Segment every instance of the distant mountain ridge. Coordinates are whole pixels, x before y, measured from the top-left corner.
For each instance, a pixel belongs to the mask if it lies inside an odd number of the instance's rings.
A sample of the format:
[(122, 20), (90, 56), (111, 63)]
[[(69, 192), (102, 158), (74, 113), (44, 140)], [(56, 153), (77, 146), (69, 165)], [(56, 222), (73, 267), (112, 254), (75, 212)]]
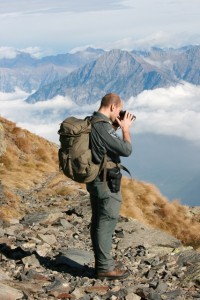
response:
[(76, 69), (95, 59), (105, 51), (101, 49), (95, 49), (88, 48), (84, 51), (80, 51), (73, 53), (60, 54), (53, 56), (47, 56), (39, 59), (30, 55), (30, 54), (19, 51), (16, 52), (16, 57), (12, 58), (0, 58), (0, 91), (5, 92), (13, 92), (16, 86), (17, 87), (25, 91), (30, 93), (34, 90), (36, 90), (44, 85), (60, 79), (64, 77), (71, 72)]
[(72, 72), (62, 79), (55, 81), (50, 85), (47, 84), (39, 89), (26, 100), (30, 103), (50, 99), (58, 95), (66, 96), (70, 97), (73, 101), (80, 105), (87, 103), (93, 103), (99, 100), (105, 94), (113, 91), (119, 94), (125, 100), (129, 99), (131, 96), (135, 96), (145, 90), (151, 90), (156, 88), (173, 86), (183, 81), (189, 82), (193, 84), (200, 84), (200, 46), (189, 46), (184, 48), (174, 49), (165, 49), (153, 48), (149, 51), (126, 51), (115, 49), (103, 53), (95, 60)]
[(72, 72), (66, 77), (49, 85), (44, 86), (28, 98), (28, 102), (32, 103), (45, 100), (50, 99), (58, 95), (67, 96), (71, 97), (77, 104), (92, 103), (96, 101), (106, 93), (113, 91), (121, 95), (124, 99), (128, 99), (129, 97), (137, 95), (145, 89), (151, 89), (158, 87), (169, 85), (173, 85), (174, 83), (168, 75), (167, 73), (152, 66), (136, 58), (130, 52), (119, 50), (112, 50), (101, 55), (98, 59), (87, 64), (81, 68)]
[(148, 51), (124, 51), (119, 49), (115, 49), (108, 51), (101, 49), (94, 49), (90, 47), (84, 50), (73, 53), (60, 54), (53, 56), (47, 56), (40, 59), (35, 58), (26, 53), (19, 52), (15, 58), (9, 59), (0, 59), (0, 91), (7, 92), (13, 92), (17, 87), (30, 93), (35, 90), (35, 92), (26, 100), (30, 103), (50, 99), (58, 95), (67, 96), (80, 105), (87, 103), (93, 103), (99, 100), (105, 93), (113, 91), (117, 93), (125, 100), (140, 93), (144, 90), (149, 90), (161, 87), (173, 86), (183, 81), (198, 85), (200, 84), (200, 46), (191, 46), (193, 45), (175, 49), (171, 48), (163, 49), (153, 47)]

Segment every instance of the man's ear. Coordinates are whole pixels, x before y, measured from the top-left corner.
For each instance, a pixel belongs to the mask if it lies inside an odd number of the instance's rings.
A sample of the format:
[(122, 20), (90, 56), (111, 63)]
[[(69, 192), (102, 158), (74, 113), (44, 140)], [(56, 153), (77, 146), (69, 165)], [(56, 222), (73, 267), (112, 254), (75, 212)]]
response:
[(115, 104), (111, 104), (110, 109), (111, 112), (113, 112), (115, 108)]

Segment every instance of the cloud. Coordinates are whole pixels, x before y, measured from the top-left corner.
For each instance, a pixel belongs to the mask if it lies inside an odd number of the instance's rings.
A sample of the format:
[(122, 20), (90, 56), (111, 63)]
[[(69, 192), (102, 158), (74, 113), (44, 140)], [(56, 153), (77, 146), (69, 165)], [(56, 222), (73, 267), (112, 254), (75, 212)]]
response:
[(96, 103), (92, 105), (84, 105), (80, 110), (80, 106), (72, 102), (72, 101), (69, 97), (57, 96), (50, 100), (46, 101), (37, 102), (33, 104), (30, 104), (24, 101), (29, 95), (23, 91), (16, 89), (14, 93), (4, 93), (0, 92), (0, 115), (12, 121), (16, 122), (17, 126), (24, 128), (30, 131), (48, 139), (54, 142), (58, 143), (58, 137), (57, 132), (60, 124), (63, 119), (70, 115), (77, 116), (75, 117), (83, 118), (88, 115), (92, 114), (94, 110), (96, 110), (100, 103)]
[[(137, 118), (132, 127), (133, 134), (148, 133), (162, 134), (181, 137), (200, 146), (200, 104), (199, 100), (200, 94), (200, 86), (195, 86), (184, 82), (174, 87), (154, 89), (154, 90), (144, 91), (136, 97), (131, 97), (124, 105), (124, 109), (128, 110), (134, 113)], [(31, 104), (24, 102), (28, 95), (23, 91), (16, 89), (15, 93), (6, 94), (0, 92), (0, 115), (17, 123), (18, 126), (29, 130), (54, 142), (58, 143), (58, 137), (57, 133), (59, 125), (64, 118), (71, 115), (82, 118), (93, 113), (99, 106), (99, 102), (81, 107), (73, 102), (69, 97), (57, 96), (51, 100), (38, 102)]]
[(38, 47), (29, 47), (20, 49), (18, 50), (21, 52), (27, 53), (34, 57), (39, 58), (43, 55), (43, 54), (40, 48)]
[[(22, 99), (28, 97), (29, 94), (22, 90), (16, 87), (15, 90), (15, 92), (11, 93), (5, 93), (0, 91), (0, 104), (1, 102), (1, 101), (6, 103), (7, 103), (7, 100), (9, 104), (11, 100), (17, 100)], [(2, 106), (1, 104), (1, 108), (3, 108)]]
[(200, 91), (200, 86), (195, 86), (188, 83), (183, 83), (175, 87), (163, 88), (143, 92), (134, 98), (132, 97), (127, 103), (127, 109), (134, 112), (137, 117), (134, 127), (134, 132), (141, 133), (147, 132), (159, 134), (173, 135), (181, 137), (197, 143), (200, 145), (200, 134), (199, 130), (200, 124), (200, 105), (199, 101)]
[(16, 57), (18, 53), (17, 50), (11, 47), (0, 47), (0, 59), (6, 58), (7, 59), (12, 59)]
[(21, 53), (21, 52), (30, 54), (33, 58), (34, 57), (38, 58), (44, 55), (39, 47), (29, 47), (16, 49), (12, 47), (0, 47), (0, 59), (14, 59), (17, 55)]
[(185, 0), (181, 1), (175, 1), (167, 0), (163, 2), (155, 0), (151, 0), (151, 6), (147, 0), (134, 1), (130, 0), (104, 0), (100, 1), (86, 0), (85, 1), (79, 0), (75, 1), (69, 0), (51, 0), (47, 1), (33, 0), (28, 1), (24, 0), (12, 0), (12, 5), (8, 5), (8, 1), (0, 0), (0, 27), (7, 29), (0, 32), (1, 45), (11, 45), (17, 48), (25, 48), (37, 45), (42, 48), (52, 50), (52, 53), (65, 52), (76, 47), (82, 47), (86, 45), (94, 45), (98, 48), (102, 48), (111, 49), (112, 47), (126, 49), (145, 48), (153, 46), (166, 47), (178, 47), (187, 44), (200, 44), (200, 36), (199, 31), (200, 21), (198, 12), (200, 8), (200, 2), (196, 0), (191, 3)]

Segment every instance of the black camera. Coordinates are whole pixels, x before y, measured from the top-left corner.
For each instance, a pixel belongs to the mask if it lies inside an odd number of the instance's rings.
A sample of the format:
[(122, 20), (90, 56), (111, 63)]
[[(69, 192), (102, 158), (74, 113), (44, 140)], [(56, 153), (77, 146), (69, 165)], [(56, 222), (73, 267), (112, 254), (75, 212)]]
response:
[[(121, 110), (119, 113), (119, 120), (123, 120), (125, 116), (126, 112), (126, 111)], [(115, 120), (112, 125), (113, 125), (113, 126), (116, 130), (119, 126), (118, 122), (116, 121), (118, 120)], [(132, 120), (135, 120), (136, 118), (136, 116), (132, 115)]]
[(126, 110), (120, 110), (119, 115), (120, 120), (123, 120), (125, 116), (126, 112)]
[(119, 113), (120, 120), (123, 120), (126, 113), (126, 111), (121, 110)]
[[(121, 110), (119, 114), (120, 121), (121, 120), (123, 120), (126, 113), (126, 111)], [(132, 118), (132, 120), (135, 120), (136, 118), (137, 117), (133, 115)]]

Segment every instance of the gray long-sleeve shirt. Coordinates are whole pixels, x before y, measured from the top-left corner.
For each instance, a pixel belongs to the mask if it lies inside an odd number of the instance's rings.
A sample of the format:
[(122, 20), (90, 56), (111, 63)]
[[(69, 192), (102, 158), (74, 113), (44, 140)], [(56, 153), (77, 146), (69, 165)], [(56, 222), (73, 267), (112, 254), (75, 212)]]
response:
[(94, 162), (99, 164), (102, 160), (105, 153), (107, 153), (108, 161), (112, 161), (116, 163), (120, 163), (120, 156), (128, 157), (132, 152), (132, 146), (130, 142), (125, 141), (119, 137), (113, 127), (109, 118), (103, 114), (99, 112), (94, 112), (93, 117), (94, 118), (102, 119), (106, 122), (98, 122), (93, 124), (90, 139), (92, 153)]

